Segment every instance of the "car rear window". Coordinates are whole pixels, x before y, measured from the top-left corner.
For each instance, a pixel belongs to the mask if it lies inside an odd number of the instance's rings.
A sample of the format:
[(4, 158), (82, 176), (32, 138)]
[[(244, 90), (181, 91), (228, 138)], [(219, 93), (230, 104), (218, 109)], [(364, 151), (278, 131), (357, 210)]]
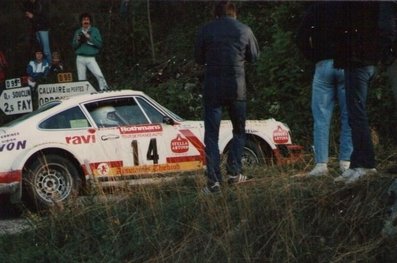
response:
[(63, 111), (47, 119), (40, 123), (39, 128), (44, 129), (64, 129), (85, 128), (90, 127), (90, 125), (87, 119), (79, 107), (76, 106), (76, 107)]

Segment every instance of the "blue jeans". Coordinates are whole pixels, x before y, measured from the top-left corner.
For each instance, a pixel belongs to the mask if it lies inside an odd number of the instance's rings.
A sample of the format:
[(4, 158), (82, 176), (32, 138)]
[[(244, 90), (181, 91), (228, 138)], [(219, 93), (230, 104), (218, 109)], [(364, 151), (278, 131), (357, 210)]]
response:
[(47, 31), (37, 31), (36, 34), (36, 38), (38, 42), (42, 48), (43, 49), (43, 53), (45, 57), (50, 64), (52, 64), (52, 56), (50, 48), (49, 36), (49, 32)]
[(333, 66), (333, 59), (319, 61), (316, 65), (312, 86), (312, 98), (311, 105), (314, 124), (313, 132), (314, 142), (314, 151), (316, 163), (327, 163), (329, 156), (329, 137), (331, 121), (336, 100), (339, 103), (340, 115), (339, 160), (349, 160), (353, 149), (351, 131), (348, 121), (348, 114), (346, 104), (344, 77), (344, 73), (343, 69), (335, 69)]
[(367, 95), (370, 82), (375, 72), (375, 66), (363, 66), (365, 67), (353, 68), (345, 68), (345, 78), (346, 94), (349, 122), (352, 130), (353, 150), (351, 160), (350, 168), (355, 168), (359, 167), (366, 168), (375, 168), (375, 157), (367, 115), (366, 106)]
[[(204, 121), (205, 131), (204, 138), (206, 158), (206, 172), (209, 183), (222, 182), (222, 178), (220, 166), (220, 155), (218, 142), (220, 125), (222, 117), (222, 105), (216, 105), (216, 106), (204, 103)], [(227, 164), (227, 173), (230, 175), (239, 175), (242, 171), (242, 161), (241, 163), (243, 149), (245, 145), (245, 132), (246, 110), (246, 101), (231, 101), (224, 104), (228, 111), (233, 127), (233, 136), (228, 155)]]

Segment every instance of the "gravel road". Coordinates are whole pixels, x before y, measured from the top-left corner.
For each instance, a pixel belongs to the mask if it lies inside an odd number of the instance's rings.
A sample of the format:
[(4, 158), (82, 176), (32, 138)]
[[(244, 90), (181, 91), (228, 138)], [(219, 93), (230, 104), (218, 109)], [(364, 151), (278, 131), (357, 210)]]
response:
[(8, 219), (0, 219), (0, 235), (7, 234), (15, 234), (23, 231), (31, 227), (29, 221), (23, 218), (10, 218)]
[(22, 231), (31, 227), (31, 225), (27, 219), (22, 216), (18, 209), (14, 207), (7, 203), (1, 202), (0, 203), (0, 235), (7, 234), (13, 234), (18, 233)]

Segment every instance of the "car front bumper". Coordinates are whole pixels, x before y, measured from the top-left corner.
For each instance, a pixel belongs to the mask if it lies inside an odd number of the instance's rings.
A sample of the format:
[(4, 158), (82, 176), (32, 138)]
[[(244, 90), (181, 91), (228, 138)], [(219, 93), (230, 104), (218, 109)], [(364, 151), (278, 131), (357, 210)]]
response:
[(0, 184), (0, 194), (12, 194), (16, 192), (19, 188), (20, 183), (18, 182), (12, 182), (14, 183)]
[(286, 164), (291, 164), (303, 161), (304, 149), (304, 147), (299, 145), (291, 144), (280, 144), (282, 145), (277, 145), (277, 148), (273, 150), (273, 153), (277, 164), (281, 165)]

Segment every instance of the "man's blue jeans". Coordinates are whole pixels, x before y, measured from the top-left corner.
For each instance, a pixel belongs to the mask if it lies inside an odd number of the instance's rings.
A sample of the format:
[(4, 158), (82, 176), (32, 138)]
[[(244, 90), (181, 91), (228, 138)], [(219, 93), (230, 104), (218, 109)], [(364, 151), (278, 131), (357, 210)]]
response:
[(333, 67), (333, 59), (319, 61), (316, 65), (312, 86), (312, 98), (311, 105), (314, 124), (313, 130), (315, 159), (316, 163), (327, 163), (329, 158), (329, 136), (331, 123), (335, 102), (338, 102), (340, 113), (340, 124), (339, 147), (339, 160), (349, 161), (353, 148), (352, 143), (351, 130), (348, 121), (348, 114), (346, 104), (344, 77), (344, 73), (343, 69), (337, 69)]
[(47, 60), (51, 65), (52, 63), (52, 56), (50, 48), (49, 36), (49, 32), (47, 31), (37, 31), (36, 34), (36, 38), (38, 42), (43, 50), (44, 55)]
[[(205, 131), (204, 138), (206, 157), (206, 172), (209, 183), (222, 182), (222, 178), (220, 166), (220, 155), (218, 142), (219, 140), (219, 133), (222, 116), (222, 105), (215, 106), (204, 103), (204, 119)], [(223, 105), (228, 111), (233, 127), (233, 137), (228, 154), (227, 165), (227, 173), (230, 175), (239, 175), (242, 171), (242, 161), (241, 163), (243, 149), (245, 145), (245, 132), (246, 110), (246, 101), (231, 101)]]
[(375, 168), (375, 156), (372, 142), (367, 113), (366, 106), (367, 95), (370, 82), (375, 72), (375, 66), (363, 66), (365, 67), (353, 68), (345, 68), (345, 79), (346, 95), (349, 119), (350, 126), (352, 130), (353, 152), (352, 152), (350, 168)]

